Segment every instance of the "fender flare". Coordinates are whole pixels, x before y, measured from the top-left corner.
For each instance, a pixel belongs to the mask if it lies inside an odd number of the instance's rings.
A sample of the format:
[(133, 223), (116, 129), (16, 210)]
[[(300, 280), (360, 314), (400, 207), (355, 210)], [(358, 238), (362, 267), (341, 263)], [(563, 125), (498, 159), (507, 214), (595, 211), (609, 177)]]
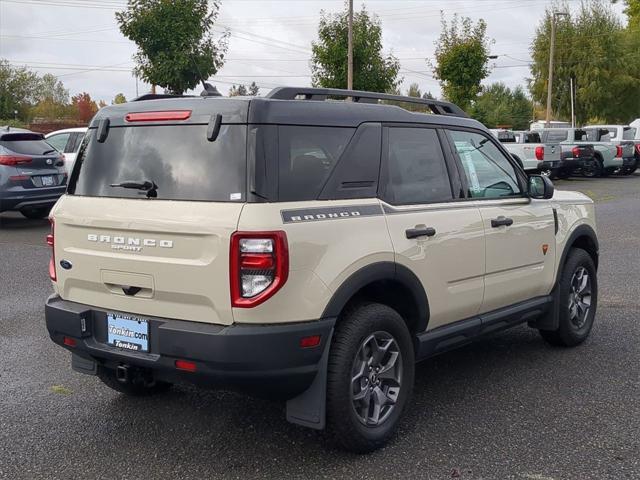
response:
[(417, 307), (418, 315), (415, 334), (425, 331), (428, 323), (430, 313), (427, 295), (422, 284), (416, 275), (408, 267), (392, 262), (376, 262), (360, 269), (350, 275), (334, 293), (323, 313), (322, 318), (338, 317), (351, 298), (360, 290), (373, 282), (381, 280), (392, 280), (398, 282), (409, 291)]
[(582, 224), (577, 226), (569, 236), (566, 242), (558, 264), (558, 269), (557, 269), (555, 282), (557, 285), (558, 278), (562, 267), (564, 266), (568, 253), (573, 246), (577, 238), (584, 236), (588, 237), (594, 244), (596, 248), (596, 257), (594, 261), (596, 268), (598, 267), (599, 247), (597, 236), (593, 228), (587, 224)]

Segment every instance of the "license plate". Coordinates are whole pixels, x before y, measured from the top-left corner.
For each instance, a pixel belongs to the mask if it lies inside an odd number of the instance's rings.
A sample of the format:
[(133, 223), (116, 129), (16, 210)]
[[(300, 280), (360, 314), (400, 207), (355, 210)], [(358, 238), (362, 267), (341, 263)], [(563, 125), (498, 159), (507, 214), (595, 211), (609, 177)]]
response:
[(42, 185), (45, 186), (53, 186), (54, 184), (54, 180), (53, 176), (43, 176), (41, 177)]
[(107, 318), (108, 344), (120, 348), (131, 351), (144, 352), (148, 352), (148, 324), (147, 320), (141, 319), (135, 317), (112, 313), (108, 313)]

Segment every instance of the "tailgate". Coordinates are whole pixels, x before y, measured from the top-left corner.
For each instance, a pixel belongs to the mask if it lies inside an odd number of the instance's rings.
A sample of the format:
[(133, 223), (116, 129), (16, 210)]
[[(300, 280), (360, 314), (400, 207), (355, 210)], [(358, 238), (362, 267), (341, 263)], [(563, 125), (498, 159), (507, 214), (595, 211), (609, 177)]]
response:
[[(64, 195), (52, 213), (55, 218), (55, 253), (57, 277), (57, 292), (63, 299), (97, 307), (103, 310), (227, 325), (233, 322), (230, 302), (229, 279), (229, 243), (231, 234), (235, 231), (243, 203), (174, 201), (83, 197)], [(59, 265), (63, 259), (72, 267), (66, 270)]]
[(548, 144), (544, 144), (544, 161), (559, 161), (562, 157), (561, 148), (559, 144), (552, 144), (546, 143)]

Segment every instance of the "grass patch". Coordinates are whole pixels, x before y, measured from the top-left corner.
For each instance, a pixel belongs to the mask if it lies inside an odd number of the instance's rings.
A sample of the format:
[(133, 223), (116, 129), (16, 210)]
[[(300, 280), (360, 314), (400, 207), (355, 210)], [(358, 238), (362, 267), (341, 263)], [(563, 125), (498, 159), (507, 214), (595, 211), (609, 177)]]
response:
[(61, 385), (54, 385), (52, 386), (51, 387), (51, 391), (54, 393), (62, 395), (70, 395), (74, 392), (68, 388)]

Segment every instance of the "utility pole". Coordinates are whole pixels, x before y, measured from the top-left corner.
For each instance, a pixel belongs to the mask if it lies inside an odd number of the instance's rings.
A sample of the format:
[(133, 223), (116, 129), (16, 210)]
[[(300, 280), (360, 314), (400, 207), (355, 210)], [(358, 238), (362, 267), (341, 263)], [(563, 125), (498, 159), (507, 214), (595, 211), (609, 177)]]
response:
[(348, 61), (347, 84), (347, 88), (352, 91), (353, 87), (353, 0), (349, 0), (348, 25)]
[(574, 105), (574, 88), (573, 77), (570, 77), (570, 85), (571, 105), (571, 120), (572, 128), (575, 128), (575, 124)]
[(554, 64), (555, 39), (556, 33), (556, 18), (560, 16), (568, 16), (568, 13), (564, 12), (556, 12), (552, 14), (551, 25), (551, 36), (550, 43), (549, 66), (547, 90), (546, 125), (545, 123), (546, 128), (550, 128), (551, 115), (552, 93), (553, 72)]

